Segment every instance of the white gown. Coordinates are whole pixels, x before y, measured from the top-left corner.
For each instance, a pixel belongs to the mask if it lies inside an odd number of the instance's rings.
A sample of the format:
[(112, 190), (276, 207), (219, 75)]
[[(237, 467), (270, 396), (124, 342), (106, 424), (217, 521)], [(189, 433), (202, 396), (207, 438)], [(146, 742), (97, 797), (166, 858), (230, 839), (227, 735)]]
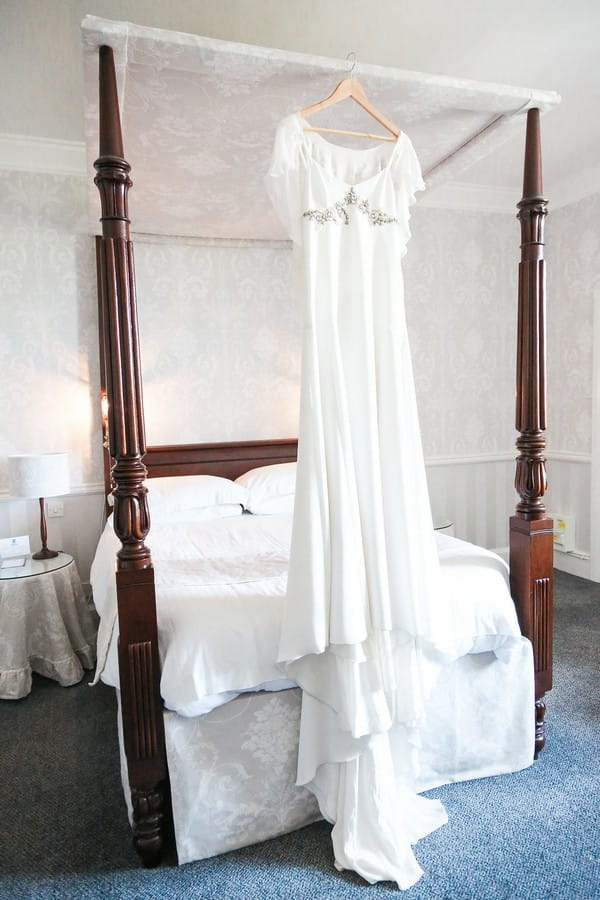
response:
[(369, 881), (395, 880), (402, 889), (411, 886), (422, 874), (410, 845), (447, 821), (442, 803), (417, 796), (410, 785), (418, 766), (419, 723), (432, 674), (439, 662), (456, 656), (453, 628), (438, 588), (439, 570), (427, 488), (404, 311), (401, 263), (409, 238), (409, 209), (416, 191), (424, 187), (416, 154), (407, 135), (361, 150), (345, 148), (304, 129), (305, 121), (296, 113), (280, 122), (266, 185), (274, 206), (295, 245), (299, 285), (305, 308), (298, 466), (290, 570), (279, 658), (304, 690), (297, 779), (316, 793), (323, 816), (332, 823), (336, 866), (355, 870)]

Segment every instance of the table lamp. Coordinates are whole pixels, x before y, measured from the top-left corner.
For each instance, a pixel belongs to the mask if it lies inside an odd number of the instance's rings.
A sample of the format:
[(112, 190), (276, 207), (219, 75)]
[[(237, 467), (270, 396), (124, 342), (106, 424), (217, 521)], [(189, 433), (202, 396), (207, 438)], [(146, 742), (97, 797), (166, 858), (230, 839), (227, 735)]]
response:
[(40, 530), (42, 549), (32, 555), (32, 559), (49, 559), (57, 556), (59, 552), (47, 548), (47, 532), (45, 510), (45, 498), (59, 496), (69, 492), (68, 453), (61, 452), (32, 455), (8, 456), (9, 494), (16, 498), (38, 498), (40, 507)]

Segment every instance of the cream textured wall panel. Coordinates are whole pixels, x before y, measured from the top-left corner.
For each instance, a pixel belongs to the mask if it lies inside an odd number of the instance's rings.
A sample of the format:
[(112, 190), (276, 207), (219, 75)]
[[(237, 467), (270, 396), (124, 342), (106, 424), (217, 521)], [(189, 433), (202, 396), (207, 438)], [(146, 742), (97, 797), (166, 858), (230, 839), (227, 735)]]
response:
[(301, 309), (292, 291), (291, 250), (256, 246), (204, 246), (197, 243), (136, 242), (136, 270), (148, 443), (157, 443), (282, 438), (298, 435), (298, 419), (301, 345)]
[[(598, 510), (592, 505), (598, 501), (591, 499), (592, 467), (599, 466), (600, 449), (592, 444), (594, 406), (593, 399), (594, 355), (600, 353), (600, 347), (594, 345), (595, 320), (600, 304), (600, 193), (558, 210), (548, 218), (548, 256), (549, 276), (548, 305), (548, 449), (550, 456), (548, 467), (549, 488), (548, 503), (549, 510), (576, 516), (576, 550), (588, 554), (597, 546)], [(555, 564), (562, 568), (564, 557), (556, 553)]]
[[(301, 301), (294, 296), (291, 250), (248, 246), (206, 246), (193, 242), (160, 240), (148, 243), (136, 240), (136, 264), (148, 442), (184, 441), (284, 437), (296, 434), (300, 369)], [(478, 214), (417, 209), (412, 220), (413, 235), (405, 261), (406, 303), (424, 444), (425, 456), (459, 456), (505, 452), (514, 446), (514, 394), (517, 225), (503, 214)]]
[(412, 218), (412, 237), (404, 263), (407, 313), (425, 457), (466, 456), (510, 451), (514, 445), (515, 338), (519, 231), (515, 219), (506, 215), (423, 209), (417, 207)]
[(593, 303), (600, 304), (600, 193), (559, 210), (549, 216), (548, 223), (547, 253), (549, 272), (548, 307), (548, 448), (554, 451), (591, 453), (592, 415), (593, 332)]
[[(576, 521), (575, 540), (575, 550), (589, 555), (591, 546), (591, 519), (590, 490), (591, 462), (589, 458), (573, 459), (554, 458), (550, 455), (547, 466), (549, 487), (546, 497), (546, 505), (549, 512), (575, 516)], [(555, 556), (555, 563), (560, 569), (564, 555), (557, 552)]]
[[(292, 436), (296, 432), (301, 314), (291, 286), (292, 252), (277, 246), (205, 246), (201, 244), (136, 240), (136, 256), (148, 433), (150, 442)], [(484, 457), (475, 467), (437, 468), (431, 483), (434, 512), (453, 518), (459, 535), (492, 547), (502, 545), (512, 479), (499, 480), (497, 463), (485, 457), (510, 454), (514, 443), (513, 416), (517, 225), (512, 216), (416, 208), (412, 220), (413, 236), (405, 262), (407, 312), (426, 457), (434, 458)], [(12, 453), (68, 449), (73, 490), (102, 482), (99, 417), (96, 288), (93, 240), (85, 234), (87, 185), (84, 178), (0, 171), (0, 274), (3, 303), (0, 358), (4, 381), (0, 399), (0, 491), (6, 490), (5, 458)], [(102, 515), (97, 495), (82, 496), (71, 504), (78, 529), (73, 533), (67, 497), (64, 520), (51, 525), (64, 531), (64, 548), (76, 553), (85, 580)], [(0, 529), (8, 535), (33, 518), (19, 504), (3, 502)], [(478, 505), (469, 500), (474, 490)]]
[(447, 518), (453, 522), (453, 533), (457, 537), (491, 549), (505, 549), (508, 545), (509, 516), (513, 514), (518, 498), (513, 486), (515, 466), (513, 460), (508, 453), (506, 458), (454, 461), (449, 460), (443, 464), (427, 465), (427, 475), (433, 519)]
[(86, 187), (84, 179), (16, 172), (0, 172), (0, 279), (2, 298), (0, 337), (0, 370), (3, 374), (0, 395), (0, 485), (6, 487), (6, 455), (68, 450), (72, 486), (100, 481), (101, 465), (100, 447), (96, 436), (99, 428), (97, 326), (94, 248), (93, 241), (85, 232), (86, 210)]

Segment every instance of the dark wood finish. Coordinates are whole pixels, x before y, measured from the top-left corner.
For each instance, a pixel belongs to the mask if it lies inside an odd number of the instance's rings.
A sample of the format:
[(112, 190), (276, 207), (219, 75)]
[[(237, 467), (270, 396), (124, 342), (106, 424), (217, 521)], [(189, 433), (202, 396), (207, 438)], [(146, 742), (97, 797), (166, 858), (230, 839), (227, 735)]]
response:
[[(297, 439), (270, 439), (262, 441), (249, 441), (151, 446), (147, 448), (144, 458), (148, 478), (171, 476), (209, 474), (233, 479), (255, 467), (295, 461), (297, 457)], [(110, 494), (112, 487), (111, 466), (107, 463), (104, 470), (106, 493)]]
[(141, 384), (133, 253), (129, 232), (127, 196), (131, 183), (129, 176), (130, 167), (123, 157), (116, 79), (112, 48), (100, 47), (100, 155), (94, 164), (97, 172), (95, 182), (100, 193), (102, 212), (102, 237), (97, 240), (97, 252), (102, 370), (108, 399), (108, 453), (114, 462), (111, 473), (114, 503), (113, 519), (115, 531), (121, 543), (117, 556), (116, 575), (119, 628), (119, 664), (123, 727), (130, 785), (132, 790), (134, 843), (146, 866), (156, 865), (162, 852), (165, 827), (164, 801), (167, 772), (161, 698), (154, 579), (150, 549), (144, 544), (150, 525), (145, 484), (146, 470), (142, 460), (146, 448)]
[(543, 198), (539, 109), (528, 111), (522, 200), (518, 205), (522, 239), (518, 297), (516, 426), (520, 433), (516, 443), (519, 454), (516, 463), (515, 487), (521, 499), (510, 522), (510, 564), (512, 596), (516, 604), (522, 633), (532, 641), (535, 667), (535, 688), (536, 756), (545, 744), (544, 720), (545, 704), (542, 697), (552, 687), (552, 644), (553, 546), (552, 521), (547, 518), (543, 499), (546, 488), (545, 443), (546, 413), (544, 221), (547, 214), (547, 201)]
[(47, 527), (45, 509), (45, 498), (39, 498), (40, 514), (40, 535), (42, 544), (41, 549), (32, 555), (32, 559), (40, 560), (54, 558), (58, 556), (58, 551), (52, 550), (47, 547)]
[(234, 479), (254, 467), (295, 461), (297, 456), (297, 440), (293, 439), (283, 440), (275, 439), (262, 441), (230, 442), (160, 446), (148, 447), (145, 459), (149, 477), (194, 474), (211, 474)]

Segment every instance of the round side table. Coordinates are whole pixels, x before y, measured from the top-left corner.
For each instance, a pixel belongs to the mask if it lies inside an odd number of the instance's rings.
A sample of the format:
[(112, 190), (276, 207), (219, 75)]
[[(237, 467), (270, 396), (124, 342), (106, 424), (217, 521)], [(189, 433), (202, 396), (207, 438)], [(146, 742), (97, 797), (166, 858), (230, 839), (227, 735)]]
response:
[(26, 560), (24, 565), (20, 566), (4, 568), (0, 568), (0, 581), (6, 581), (40, 575), (52, 572), (67, 566), (74, 562), (73, 557), (69, 554), (60, 551), (57, 556), (53, 558), (41, 560), (37, 560), (30, 556)]
[(82, 679), (84, 668), (93, 668), (95, 664), (95, 647), (97, 628), (97, 616), (85, 597), (73, 556), (60, 552), (57, 557), (46, 560), (27, 559), (25, 565), (0, 569), (0, 699), (21, 699), (31, 691), (32, 671), (56, 681), (63, 686), (74, 685)]
[(434, 530), (453, 536), (454, 532), (454, 522), (445, 517), (441, 517), (437, 518), (434, 517), (433, 523), (434, 525)]

